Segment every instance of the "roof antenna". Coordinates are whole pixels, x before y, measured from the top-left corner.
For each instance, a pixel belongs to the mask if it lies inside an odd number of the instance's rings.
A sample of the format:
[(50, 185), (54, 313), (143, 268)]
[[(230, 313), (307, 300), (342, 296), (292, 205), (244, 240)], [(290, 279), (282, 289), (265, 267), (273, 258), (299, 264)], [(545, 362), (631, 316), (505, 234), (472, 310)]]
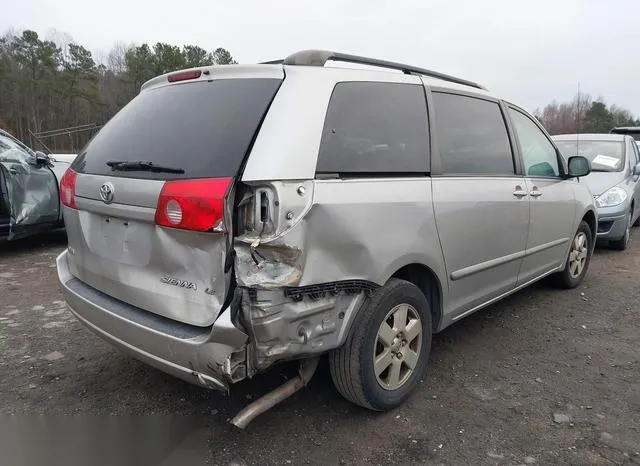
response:
[(577, 86), (578, 90), (577, 92), (577, 96), (576, 127), (576, 156), (580, 155), (579, 148), (579, 137), (581, 130), (581, 100), (580, 83), (578, 79)]

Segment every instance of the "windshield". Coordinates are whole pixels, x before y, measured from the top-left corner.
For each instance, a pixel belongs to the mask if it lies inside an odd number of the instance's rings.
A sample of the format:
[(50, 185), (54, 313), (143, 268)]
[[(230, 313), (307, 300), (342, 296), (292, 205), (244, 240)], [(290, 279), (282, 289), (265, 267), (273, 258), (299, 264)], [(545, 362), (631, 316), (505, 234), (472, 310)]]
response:
[(578, 141), (555, 141), (562, 154), (567, 158), (578, 155), (586, 157), (591, 163), (593, 171), (609, 172), (620, 171), (624, 165), (624, 146), (622, 142), (612, 141), (600, 141), (580, 140)]

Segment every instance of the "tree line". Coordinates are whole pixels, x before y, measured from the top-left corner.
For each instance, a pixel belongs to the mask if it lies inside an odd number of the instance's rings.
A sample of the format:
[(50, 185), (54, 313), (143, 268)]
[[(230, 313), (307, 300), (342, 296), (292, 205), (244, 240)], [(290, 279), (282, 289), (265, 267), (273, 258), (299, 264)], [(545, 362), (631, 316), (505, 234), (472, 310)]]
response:
[[(218, 64), (229, 64), (236, 63), (229, 51), (223, 48), (208, 51), (198, 46), (188, 45), (181, 47), (164, 43), (133, 45), (116, 44), (106, 56), (99, 60), (94, 57), (91, 51), (64, 35), (56, 39), (43, 39), (35, 31), (25, 30), (17, 34), (5, 33), (0, 39), (0, 127), (31, 145), (35, 142), (29, 137), (29, 131), (35, 133), (85, 125), (102, 125), (138, 93), (142, 84), (153, 77), (177, 69)], [(86, 131), (66, 134), (42, 140), (53, 151), (78, 151), (90, 138), (91, 132)]]
[(547, 105), (542, 110), (536, 109), (534, 114), (547, 130), (551, 134), (596, 133), (607, 133), (615, 126), (640, 126), (640, 119), (635, 119), (630, 111), (615, 104), (608, 106), (602, 97), (593, 101), (590, 95), (577, 93), (571, 101), (562, 103), (554, 101)]
[[(236, 62), (229, 51), (223, 48), (208, 51), (196, 45), (177, 46), (164, 43), (133, 45), (116, 44), (107, 55), (96, 60), (91, 51), (63, 34), (53, 38), (43, 39), (34, 30), (25, 30), (19, 33), (6, 33), (0, 37), (0, 128), (6, 129), (22, 140), (33, 146), (34, 140), (29, 137), (29, 131), (36, 133), (81, 125), (102, 125), (138, 93), (142, 84), (154, 76), (179, 69), (217, 64), (231, 64)], [(551, 134), (582, 132), (609, 132), (613, 126), (640, 126), (640, 122), (627, 110), (616, 105), (607, 106), (603, 99), (593, 99), (588, 95), (578, 93), (571, 102), (552, 102), (533, 113)], [(81, 131), (45, 139), (45, 143), (53, 151), (77, 151), (91, 138), (92, 132)]]

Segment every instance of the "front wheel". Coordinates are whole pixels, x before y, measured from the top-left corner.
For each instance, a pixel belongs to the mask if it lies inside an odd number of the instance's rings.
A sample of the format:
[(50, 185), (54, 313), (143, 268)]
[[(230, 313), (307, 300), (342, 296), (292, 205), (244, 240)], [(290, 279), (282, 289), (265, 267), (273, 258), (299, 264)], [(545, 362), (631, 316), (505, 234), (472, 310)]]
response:
[(593, 250), (593, 236), (589, 225), (583, 220), (579, 226), (577, 231), (573, 238), (567, 259), (564, 270), (556, 275), (558, 285), (564, 288), (574, 288), (580, 285), (584, 278), (587, 272)]
[(389, 410), (401, 404), (414, 390), (425, 373), (431, 345), (432, 331), (430, 308), (426, 298), (420, 289), (411, 283), (403, 280), (391, 279), (387, 284), (378, 290), (358, 311), (345, 344), (330, 353), (329, 360), (332, 379), (338, 391), (349, 401), (366, 408), (379, 411)]

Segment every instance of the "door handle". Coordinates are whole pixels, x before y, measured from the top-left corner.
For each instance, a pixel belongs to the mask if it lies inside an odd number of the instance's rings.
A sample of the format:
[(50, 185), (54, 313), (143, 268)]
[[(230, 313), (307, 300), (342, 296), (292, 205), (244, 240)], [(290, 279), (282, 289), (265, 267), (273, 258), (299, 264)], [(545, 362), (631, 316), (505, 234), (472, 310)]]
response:
[(536, 198), (542, 196), (543, 193), (536, 187), (534, 187), (530, 193), (530, 196)]
[(521, 198), (527, 195), (527, 191), (523, 190), (521, 186), (516, 186), (515, 190), (513, 193), (514, 196), (518, 198)]

